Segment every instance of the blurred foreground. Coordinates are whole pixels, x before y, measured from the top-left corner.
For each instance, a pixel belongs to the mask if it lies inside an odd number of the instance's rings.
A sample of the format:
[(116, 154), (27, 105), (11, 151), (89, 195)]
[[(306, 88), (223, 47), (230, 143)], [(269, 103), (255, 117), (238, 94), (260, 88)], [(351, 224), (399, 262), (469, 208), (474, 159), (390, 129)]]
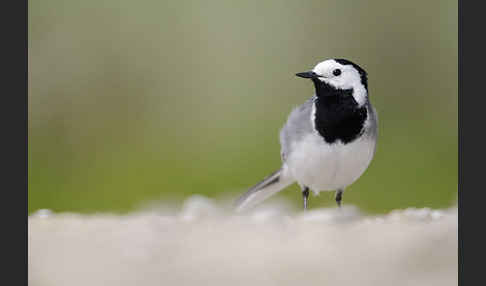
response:
[(102, 214), (85, 215), (70, 213), (51, 213), (45, 209), (29, 216), (29, 285), (92, 285), (145, 285), (390, 285), (457, 285), (457, 207), (441, 210), (415, 209), (396, 210), (385, 215), (373, 216), (361, 214), (354, 206), (347, 205), (340, 211), (335, 208), (321, 208), (302, 213), (283, 203), (265, 204), (247, 214), (235, 214), (204, 197), (194, 196), (184, 202), (182, 210), (178, 211), (157, 207), (124, 215)]

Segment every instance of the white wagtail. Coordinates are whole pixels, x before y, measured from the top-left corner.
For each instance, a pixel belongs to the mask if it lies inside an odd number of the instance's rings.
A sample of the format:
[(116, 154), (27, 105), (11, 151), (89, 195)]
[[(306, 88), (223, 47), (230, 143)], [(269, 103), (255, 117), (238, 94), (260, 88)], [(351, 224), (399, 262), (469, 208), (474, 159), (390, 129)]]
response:
[(312, 80), (315, 88), (315, 95), (291, 112), (286, 123), (280, 131), (280, 136), (282, 167), (251, 188), (237, 200), (236, 205), (238, 212), (253, 206), (295, 182), (300, 185), (302, 192), (304, 209), (307, 209), (309, 192), (311, 189), (316, 196), (320, 191), (336, 191), (335, 198), (337, 205), (341, 206), (342, 195), (346, 187), (352, 184), (364, 173), (374, 156), (377, 138), (377, 116), (376, 111), (369, 101), (367, 75), (366, 71), (353, 62), (343, 59), (329, 59), (318, 64), (310, 71), (295, 74), (296, 76)]

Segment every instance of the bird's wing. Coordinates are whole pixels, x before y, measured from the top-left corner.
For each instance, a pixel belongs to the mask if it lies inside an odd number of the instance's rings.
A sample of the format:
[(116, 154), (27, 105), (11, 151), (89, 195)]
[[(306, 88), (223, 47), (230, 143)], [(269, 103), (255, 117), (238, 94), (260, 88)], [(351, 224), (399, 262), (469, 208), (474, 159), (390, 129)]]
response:
[(291, 151), (291, 147), (294, 143), (299, 141), (306, 135), (314, 131), (312, 126), (311, 119), (312, 108), (314, 101), (314, 97), (312, 97), (301, 105), (293, 109), (288, 118), (287, 121), (280, 131), (281, 155), (283, 163), (285, 161)]
[(371, 120), (370, 129), (370, 135), (376, 138), (378, 135), (378, 114), (375, 108), (369, 103), (370, 116)]
[[(370, 124), (369, 131), (367, 131), (368, 135), (369, 136), (375, 140), (377, 140), (378, 134), (378, 114), (375, 108), (369, 102), (369, 110), (371, 123)], [(373, 156), (376, 152), (376, 150), (377, 144), (375, 144), (373, 152)]]

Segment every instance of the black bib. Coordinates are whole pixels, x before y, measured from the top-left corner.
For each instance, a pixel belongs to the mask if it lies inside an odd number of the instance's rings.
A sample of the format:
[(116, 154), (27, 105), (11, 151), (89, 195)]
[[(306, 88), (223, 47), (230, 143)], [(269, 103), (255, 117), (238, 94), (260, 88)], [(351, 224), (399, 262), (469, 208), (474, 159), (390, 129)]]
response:
[(315, 105), (315, 128), (327, 143), (334, 143), (339, 140), (345, 144), (354, 141), (364, 130), (364, 124), (367, 118), (367, 109), (365, 106), (359, 107), (352, 95), (353, 89), (341, 90), (337, 89), (316, 79), (315, 84), (317, 97), (314, 103)]

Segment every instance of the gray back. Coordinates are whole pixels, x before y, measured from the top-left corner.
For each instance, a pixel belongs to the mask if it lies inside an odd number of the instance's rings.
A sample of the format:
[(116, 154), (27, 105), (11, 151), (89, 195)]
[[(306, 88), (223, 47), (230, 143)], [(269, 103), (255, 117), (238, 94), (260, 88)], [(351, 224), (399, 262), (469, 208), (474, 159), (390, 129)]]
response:
[(293, 109), (288, 118), (287, 121), (283, 127), (280, 132), (281, 156), (283, 162), (285, 162), (286, 157), (291, 151), (290, 149), (292, 144), (299, 141), (306, 135), (313, 132), (310, 118), (312, 110), (313, 102), (315, 95), (301, 105)]

